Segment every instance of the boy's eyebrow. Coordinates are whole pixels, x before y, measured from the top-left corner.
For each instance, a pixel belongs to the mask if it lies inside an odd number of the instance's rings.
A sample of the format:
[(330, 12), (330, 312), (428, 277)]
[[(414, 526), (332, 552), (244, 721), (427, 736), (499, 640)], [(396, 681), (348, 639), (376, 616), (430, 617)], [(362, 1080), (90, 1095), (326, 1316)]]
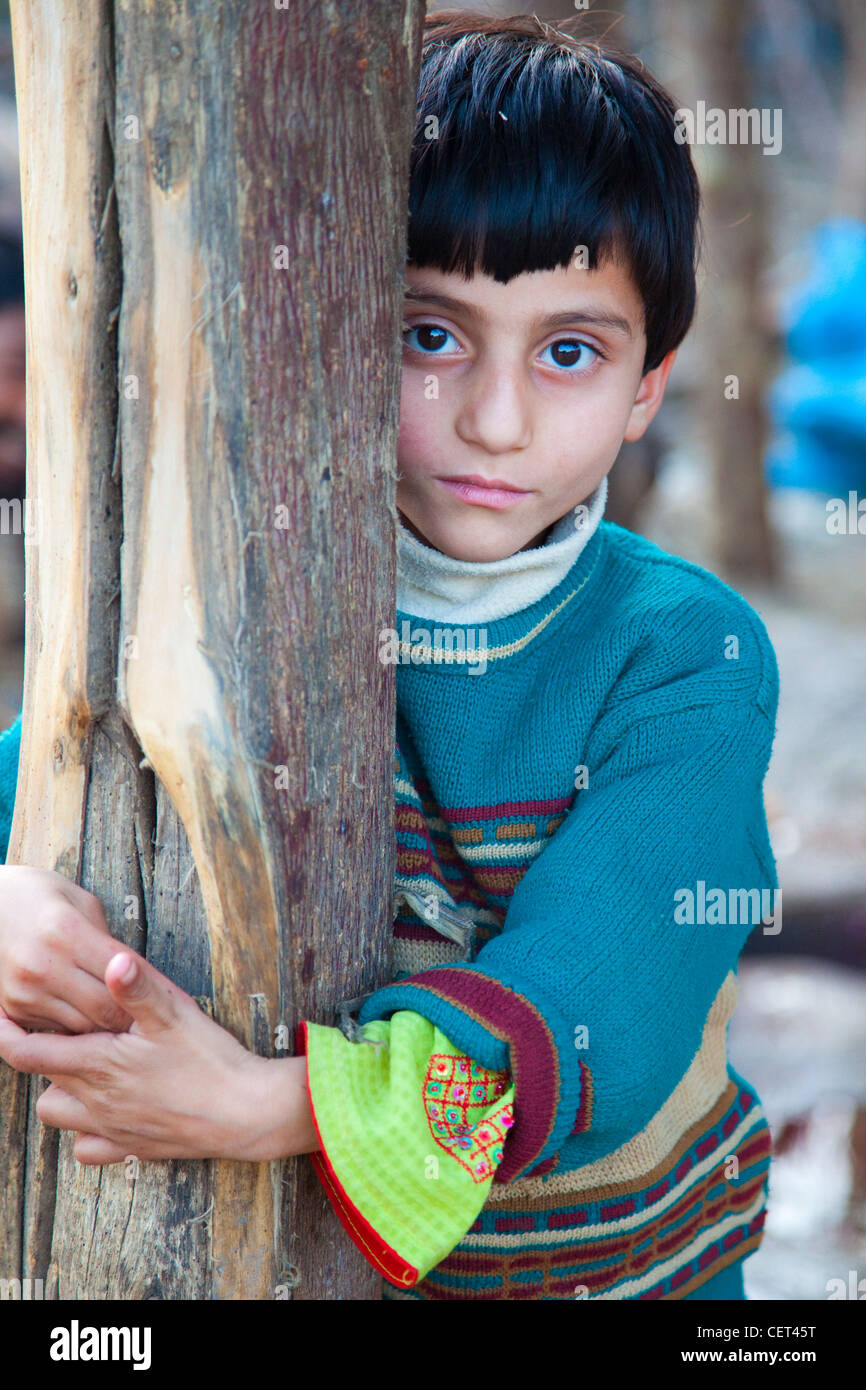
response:
[[(626, 318), (608, 311), (586, 306), (572, 310), (566, 310), (550, 315), (541, 315), (529, 325), (534, 329), (559, 327), (578, 322), (611, 330), (629, 338), (634, 337), (631, 326)], [(424, 302), (454, 313), (462, 313), (466, 318), (480, 322), (486, 321), (486, 315), (474, 306), (456, 298), (419, 287), (404, 287), (404, 299), (413, 302)]]

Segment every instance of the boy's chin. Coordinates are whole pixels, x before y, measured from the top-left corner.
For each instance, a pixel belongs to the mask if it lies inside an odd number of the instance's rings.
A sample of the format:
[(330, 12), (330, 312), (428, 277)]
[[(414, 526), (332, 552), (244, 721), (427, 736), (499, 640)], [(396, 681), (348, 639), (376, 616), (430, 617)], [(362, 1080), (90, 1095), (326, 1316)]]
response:
[(400, 516), (404, 526), (422, 543), (456, 560), (479, 563), (491, 563), (507, 558), (520, 551), (535, 548), (544, 544), (553, 523), (540, 523), (540, 529), (533, 528), (527, 537), (527, 527), (507, 527), (495, 530), (485, 525), (467, 521), (459, 525), (446, 521), (425, 520), (422, 526), (409, 520), (401, 510)]

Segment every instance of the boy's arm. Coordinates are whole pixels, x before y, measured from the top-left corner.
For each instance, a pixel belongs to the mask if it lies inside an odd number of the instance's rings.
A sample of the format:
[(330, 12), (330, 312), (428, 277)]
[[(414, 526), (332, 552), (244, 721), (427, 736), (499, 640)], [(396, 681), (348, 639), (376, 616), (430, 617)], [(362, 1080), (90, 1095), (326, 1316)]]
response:
[(430, 969), (376, 992), (361, 1009), (361, 1023), (405, 1009), (423, 1014), (461, 1049), (491, 1069), (510, 1067), (515, 1086), (515, 1121), (496, 1180), (511, 1180), (552, 1162), (567, 1138), (585, 1136), (588, 1162), (612, 1152), (641, 1131), (683, 1077), (700, 1046), (708, 1011), (756, 921), (688, 920), (688, 903), (703, 892), (774, 889), (777, 883), (763, 810), (762, 783), (771, 748), (777, 696), (776, 663), (764, 629), (750, 609), (735, 610), (740, 656), (727, 661), (724, 653), (733, 613), (709, 599), (706, 613), (670, 614), (622, 675), (589, 739), (585, 760), (590, 776), (558, 830), (521, 880), (511, 899), (502, 933), (482, 948), (474, 962)]
[[(371, 1026), (388, 1047), (349, 1043), (338, 1029), (302, 1024), (299, 1031), (306, 1084), (294, 1075), (301, 1057), (268, 1062), (267, 1084), (255, 1100), (255, 1125), (239, 1124), (236, 1140), (244, 1157), (255, 1159), (262, 1155), (242, 1150), (254, 1132), (265, 1146), (264, 1155), (308, 1152), (345, 1229), (369, 1260), (394, 1283), (407, 1288), (422, 1277), (456, 1245), (481, 1210), (510, 1125), (513, 1088), (506, 1073), (483, 1075), (423, 1018), (405, 1013), (392, 1022)], [(0, 854), (5, 863), (16, 793), (21, 731), (21, 713), (8, 730), (0, 732)], [(118, 1162), (129, 1151), (129, 1140), (119, 1147), (92, 1133), (76, 1137), (76, 1157), (85, 1164)], [(80, 1121), (63, 1109), (79, 1103), (53, 1086), (39, 1098), (42, 1122), (73, 1130)], [(461, 1088), (461, 1067), (467, 1071), (467, 1085)], [(326, 1152), (314, 1152), (324, 1138)], [(434, 1074), (439, 1066), (453, 1076)]]
[(513, 1121), (513, 1086), (508, 1072), (485, 1070), (464, 1055), (428, 1020), (410, 1011), (400, 1011), (390, 1020), (367, 1024), (360, 1041), (350, 1042), (339, 1029), (301, 1023), (297, 1045), (307, 1058), (307, 1088), (321, 1150), (310, 1158), (344, 1229), (372, 1265), (395, 1285), (410, 1288), (451, 1252), (473, 1224), (483, 1206)]

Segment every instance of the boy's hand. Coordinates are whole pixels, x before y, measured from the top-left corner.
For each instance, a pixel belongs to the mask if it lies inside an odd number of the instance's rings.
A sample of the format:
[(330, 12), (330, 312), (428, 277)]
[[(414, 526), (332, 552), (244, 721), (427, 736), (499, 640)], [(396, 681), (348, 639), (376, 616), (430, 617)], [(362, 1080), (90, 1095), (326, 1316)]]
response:
[(105, 968), (120, 946), (111, 936), (99, 901), (96, 897), (56, 872), (29, 867), (0, 865), (0, 1006), (8, 1017), (23, 1027), (78, 1034), (99, 1029), (118, 1031), (128, 1028), (132, 1018), (111, 995), (104, 983)]
[[(81, 1163), (109, 1164), (133, 1155), (141, 1159), (218, 1157), (259, 1161), (318, 1149), (305, 1083), (305, 1058), (267, 1059), (255, 1056), (201, 1011), (193, 999), (135, 953), (124, 949), (113, 955), (105, 975), (106, 988), (134, 1019), (128, 1032), (58, 1037), (26, 1033), (0, 1012), (0, 1056), (18, 1070), (47, 1076), (52, 1082), (37, 1101), (37, 1112), (43, 1123), (78, 1132), (73, 1152)], [(131, 966), (132, 978), (124, 982), (124, 972)]]

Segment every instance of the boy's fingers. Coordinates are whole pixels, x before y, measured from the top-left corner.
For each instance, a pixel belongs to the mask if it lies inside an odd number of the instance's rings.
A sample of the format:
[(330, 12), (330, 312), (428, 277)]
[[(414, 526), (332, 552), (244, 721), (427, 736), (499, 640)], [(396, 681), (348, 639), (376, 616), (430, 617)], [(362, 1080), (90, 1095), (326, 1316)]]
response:
[(124, 949), (124, 944), (111, 936), (107, 931), (100, 930), (91, 921), (81, 924), (80, 938), (76, 942), (72, 956), (73, 964), (104, 986), (105, 971), (109, 962), (119, 951)]
[(17, 1071), (46, 1076), (66, 1072), (85, 1077), (104, 1068), (107, 1059), (105, 1033), (66, 1036), (41, 1033), (28, 1033), (10, 1020), (0, 1008), (0, 1057)]
[[(74, 1035), (102, 1030), (103, 1025), (99, 1025), (73, 1005), (63, 1000), (56, 999), (51, 1001), (43, 1001), (44, 1013), (21, 1010), (14, 1020), (19, 1026), (42, 1033), (60, 1032)], [(109, 994), (103, 987), (104, 994)]]
[(178, 1018), (177, 1001), (190, 997), (146, 961), (129, 950), (122, 950), (114, 955), (106, 971), (105, 982), (114, 997), (144, 1031), (156, 1031), (174, 1026)]
[[(85, 1026), (75, 1031), (104, 1030), (114, 1032), (127, 1031), (132, 1021), (132, 1017), (109, 992), (104, 981), (104, 972), (97, 981), (92, 974), (80, 969), (75, 969), (65, 992), (65, 998), (86, 1021)], [(118, 945), (114, 943), (113, 955), (117, 955)]]
[(3, 1008), (4, 1007), (0, 1006), (0, 1038), (13, 1036), (12, 1030), (16, 1030), (20, 1033), (24, 1030), (13, 1021)]
[(77, 928), (72, 956), (73, 964), (103, 985), (105, 970), (109, 961), (124, 944), (112, 937), (100, 902), (95, 896), (61, 875), (53, 874), (53, 879), (57, 890), (71, 905), (78, 917)]
[(61, 875), (56, 875), (59, 880), (55, 886), (89, 922), (103, 933), (109, 933), (109, 929), (102, 906), (97, 897)]
[(43, 1124), (62, 1129), (80, 1130), (93, 1122), (85, 1105), (54, 1082), (39, 1097), (36, 1104), (37, 1115)]
[(77, 1135), (73, 1148), (74, 1156), (79, 1163), (100, 1165), (126, 1161), (135, 1156), (125, 1153), (122, 1147), (100, 1136), (90, 1133), (82, 1132)]

